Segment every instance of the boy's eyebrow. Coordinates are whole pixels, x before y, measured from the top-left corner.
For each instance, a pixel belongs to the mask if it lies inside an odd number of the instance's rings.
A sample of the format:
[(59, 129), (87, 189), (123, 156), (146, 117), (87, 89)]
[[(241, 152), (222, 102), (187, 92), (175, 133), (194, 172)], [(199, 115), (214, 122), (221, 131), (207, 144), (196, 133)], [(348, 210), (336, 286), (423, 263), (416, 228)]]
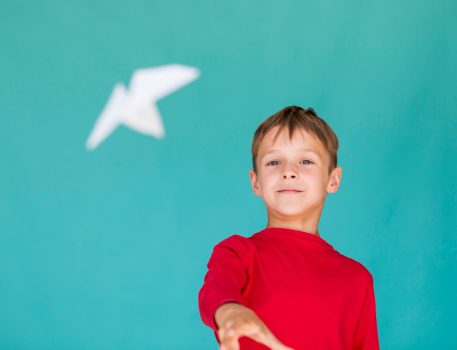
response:
[[(310, 149), (304, 148), (300, 149), (300, 151), (303, 151), (313, 153), (317, 155), (317, 156), (321, 156), (317, 152)], [(282, 150), (277, 149), (273, 149), (271, 150), (267, 152), (266, 151), (264, 155), (262, 156), (264, 156), (271, 153), (279, 152)]]

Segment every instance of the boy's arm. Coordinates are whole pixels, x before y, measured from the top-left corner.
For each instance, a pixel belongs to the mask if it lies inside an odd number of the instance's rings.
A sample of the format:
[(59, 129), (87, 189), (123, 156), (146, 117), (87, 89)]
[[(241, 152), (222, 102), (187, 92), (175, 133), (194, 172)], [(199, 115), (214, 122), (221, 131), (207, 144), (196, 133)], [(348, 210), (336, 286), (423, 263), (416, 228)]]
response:
[(239, 349), (238, 339), (242, 336), (246, 336), (275, 350), (292, 350), (280, 342), (269, 330), (252, 309), (242, 305), (246, 303), (241, 294), (248, 284), (252, 266), (253, 248), (247, 239), (238, 235), (234, 235), (216, 245), (208, 263), (208, 271), (204, 279), (204, 283), (199, 292), (199, 307), (202, 321), (215, 331), (222, 349), (227, 350)]
[(361, 350), (379, 350), (379, 343), (377, 327), (375, 295), (374, 296), (373, 278), (370, 272), (366, 287), (365, 298), (354, 341), (354, 349)]
[(271, 349), (278, 350), (293, 350), (280, 342), (271, 332), (254, 311), (240, 304), (234, 303), (228, 303), (219, 307), (216, 311), (215, 316), (215, 320), (219, 329), (217, 333), (220, 341), (220, 350), (238, 350), (239, 346), (238, 339), (243, 336), (248, 337), (266, 346)]
[(226, 303), (233, 302), (243, 304), (242, 291), (248, 282), (253, 247), (249, 243), (246, 238), (237, 235), (233, 235), (216, 245), (207, 265), (208, 270), (205, 276), (203, 285), (199, 292), (198, 298), (200, 314), (203, 322), (215, 331), (218, 329), (214, 319), (216, 310), (220, 306)]

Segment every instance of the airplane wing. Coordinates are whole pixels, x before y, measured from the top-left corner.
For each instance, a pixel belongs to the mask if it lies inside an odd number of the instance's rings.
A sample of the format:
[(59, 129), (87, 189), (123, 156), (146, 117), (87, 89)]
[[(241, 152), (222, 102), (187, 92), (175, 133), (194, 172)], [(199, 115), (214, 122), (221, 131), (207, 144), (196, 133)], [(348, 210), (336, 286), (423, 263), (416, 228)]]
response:
[(177, 64), (171, 64), (152, 68), (139, 69), (135, 71), (130, 82), (129, 89), (129, 94), (133, 104), (149, 101), (156, 101), (168, 95), (196, 79), (197, 79), (200, 73), (196, 68)]
[(109, 136), (117, 127), (122, 121), (122, 115), (126, 98), (126, 88), (121, 84), (117, 84), (114, 89), (108, 101), (96, 122), (86, 143), (86, 148), (89, 150), (93, 150)]
[(123, 119), (122, 123), (129, 127), (141, 133), (159, 138), (163, 138), (165, 134), (164, 126), (163, 125), (159, 110), (154, 103), (150, 102), (151, 103), (143, 104), (128, 112)]

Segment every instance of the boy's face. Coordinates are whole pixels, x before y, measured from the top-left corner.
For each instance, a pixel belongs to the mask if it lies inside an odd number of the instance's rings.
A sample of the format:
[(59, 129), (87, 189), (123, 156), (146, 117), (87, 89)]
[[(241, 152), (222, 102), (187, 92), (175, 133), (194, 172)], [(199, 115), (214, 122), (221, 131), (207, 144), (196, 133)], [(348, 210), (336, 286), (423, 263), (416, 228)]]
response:
[(291, 140), (287, 128), (283, 129), (273, 143), (273, 139), (277, 132), (278, 126), (268, 132), (260, 144), (256, 161), (257, 173), (250, 169), (251, 184), (255, 194), (262, 197), (267, 209), (269, 220), (273, 217), (277, 221), (295, 219), (301, 219), (313, 222), (317, 227), (327, 193), (336, 192), (339, 186), (341, 178), (341, 167), (337, 167), (329, 174), (329, 168), (330, 156), (319, 139), (304, 130), (296, 130)]

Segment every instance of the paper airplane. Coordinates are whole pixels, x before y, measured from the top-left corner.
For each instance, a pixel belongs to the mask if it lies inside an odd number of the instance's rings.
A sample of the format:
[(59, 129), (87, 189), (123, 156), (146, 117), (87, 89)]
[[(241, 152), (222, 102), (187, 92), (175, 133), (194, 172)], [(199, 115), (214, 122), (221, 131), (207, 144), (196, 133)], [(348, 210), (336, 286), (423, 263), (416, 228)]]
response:
[(152, 68), (138, 69), (133, 73), (128, 90), (121, 84), (116, 84), (110, 97), (106, 105), (97, 120), (86, 143), (87, 150), (93, 150), (100, 144), (120, 125), (124, 125), (133, 129), (141, 133), (153, 136), (157, 138), (164, 138), (165, 132), (162, 121), (156, 102), (198, 78), (200, 72), (195, 68), (177, 64), (171, 64)]

